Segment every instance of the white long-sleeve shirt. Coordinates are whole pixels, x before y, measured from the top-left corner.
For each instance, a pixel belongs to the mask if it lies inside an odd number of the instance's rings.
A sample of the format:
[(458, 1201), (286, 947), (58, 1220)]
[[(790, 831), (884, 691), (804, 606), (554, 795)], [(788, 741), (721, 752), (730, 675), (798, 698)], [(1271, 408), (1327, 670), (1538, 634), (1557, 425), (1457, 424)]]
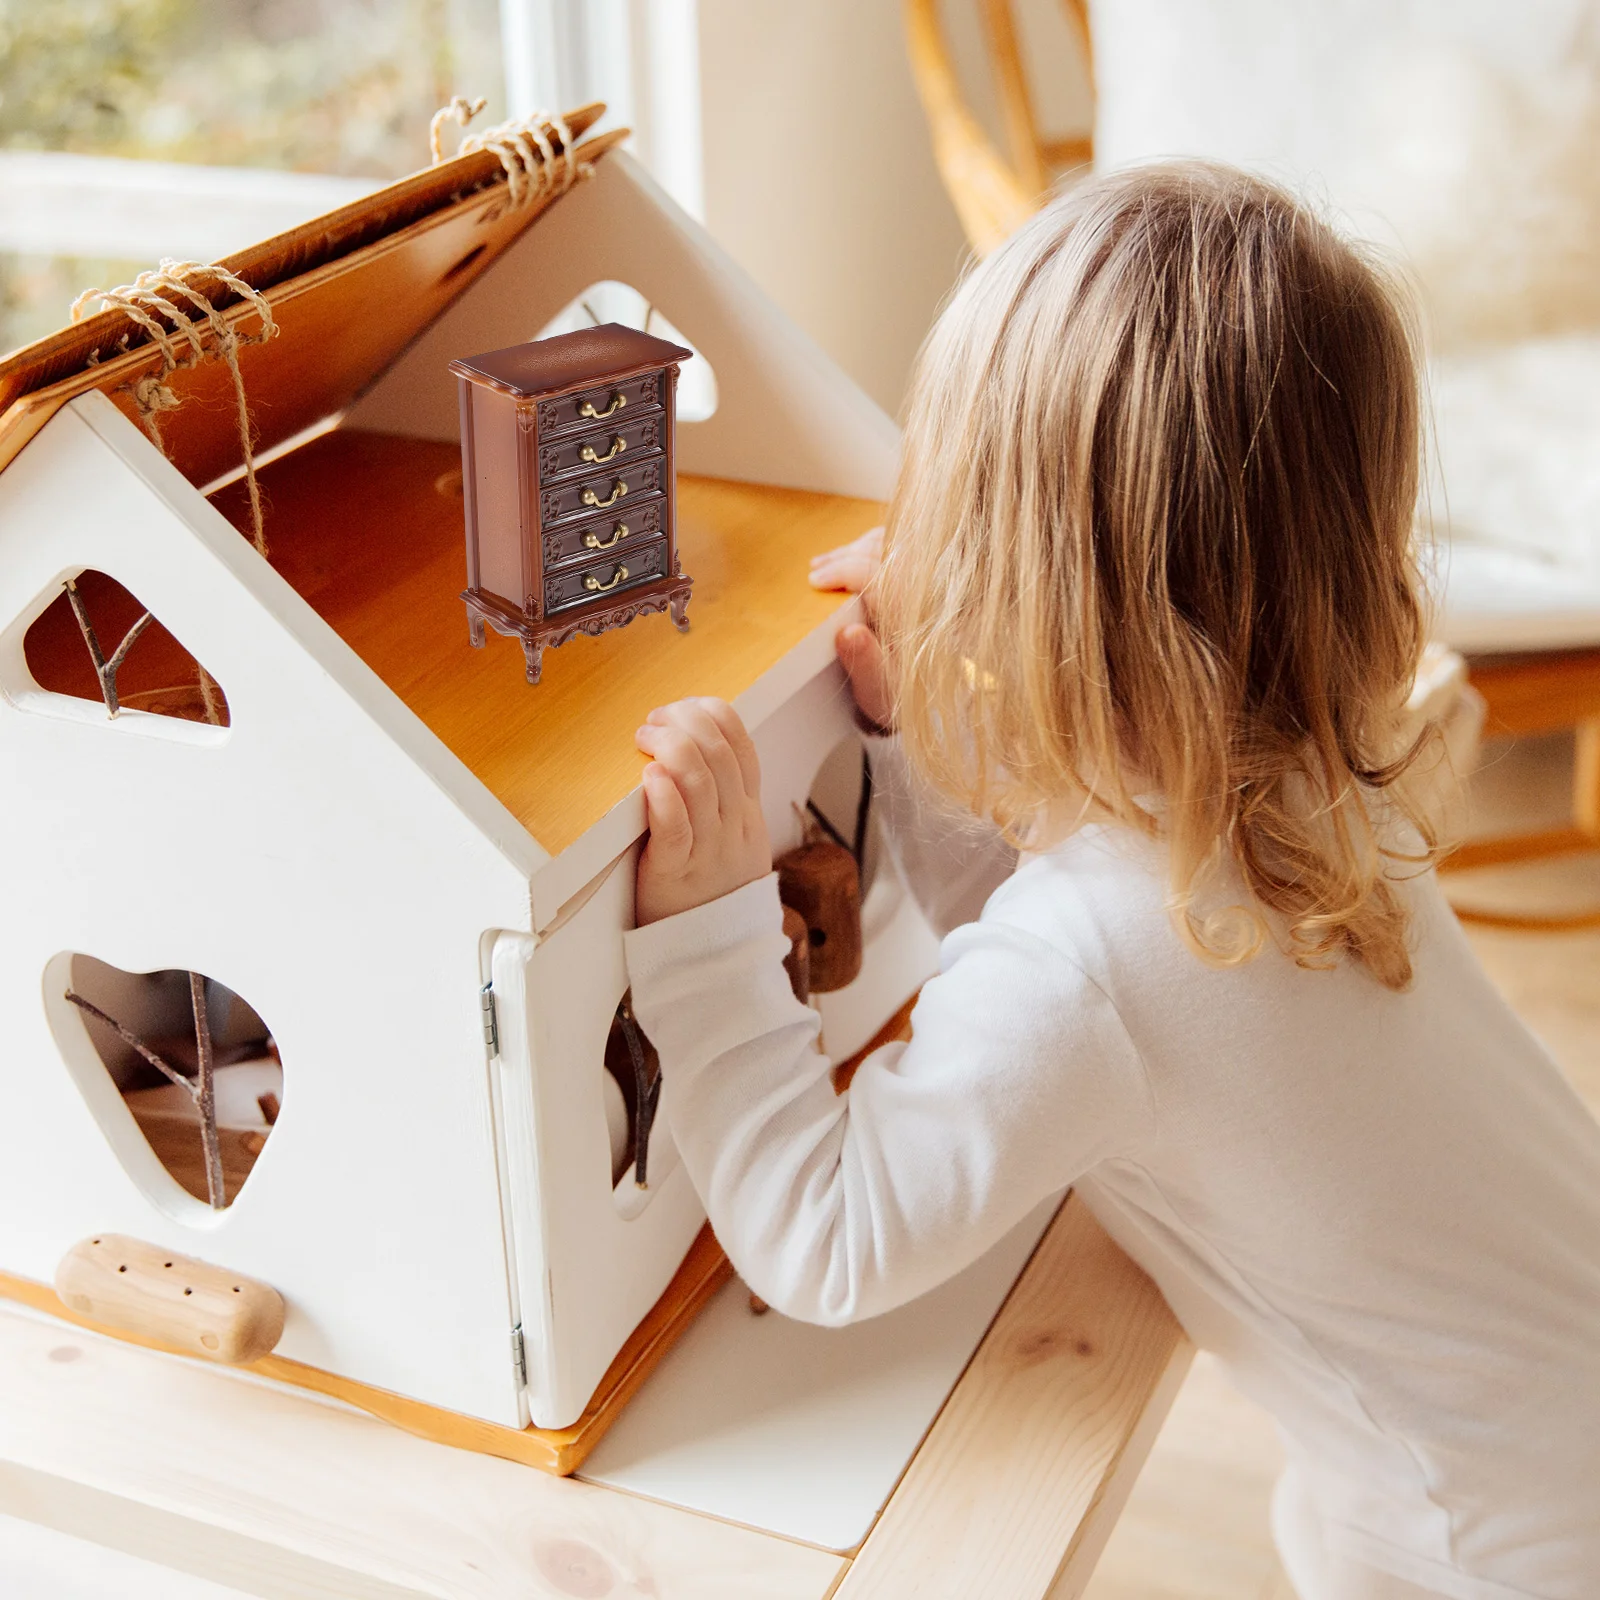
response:
[[(790, 995), (774, 877), (627, 936), (634, 1008), (662, 1057), (665, 1115), (719, 1238), (752, 1288), (783, 1312), (833, 1324), (885, 1312), (962, 1270), (1052, 1192), (1073, 1183), (1107, 1229), (1157, 1283), (1194, 1340), (1222, 1357), (1239, 1386), (1275, 1413), (1333, 1550), (1456, 1600), (1589, 1600), (1600, 1594), (1600, 1127), (1487, 981), (1430, 875), (1405, 887), (1414, 914), (1414, 985), (1397, 995), (1354, 964), (1307, 972), (1271, 948), (1242, 968), (1210, 969), (1180, 943), (1166, 912), (1161, 848), (1122, 830), (1093, 826), (1020, 865), (971, 923), (953, 929), (913, 1014), (913, 1038), (869, 1056), (845, 1096), (834, 1095), (814, 1013)], [(946, 911), (998, 860), (992, 841), (951, 833), (942, 846), (895, 778), (892, 751), (879, 786), (900, 816), (901, 858)]]

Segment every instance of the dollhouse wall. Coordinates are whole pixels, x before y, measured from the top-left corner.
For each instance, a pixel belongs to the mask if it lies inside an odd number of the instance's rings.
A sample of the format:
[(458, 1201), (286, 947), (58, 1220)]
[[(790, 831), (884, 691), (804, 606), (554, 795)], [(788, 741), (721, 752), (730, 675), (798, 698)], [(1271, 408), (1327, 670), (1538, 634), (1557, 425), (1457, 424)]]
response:
[[(48, 1283), (68, 1246), (100, 1230), (127, 1234), (225, 1264), (277, 1287), (289, 1308), (279, 1354), (458, 1411), (515, 1425), (521, 1415), (507, 1337), (517, 1314), (507, 1268), (489, 1069), (478, 1013), (485, 930), (529, 928), (528, 877), (545, 855), (311, 610), (101, 394), (89, 394), (59, 412), (0, 479), (0, 835), (7, 913), (0, 921), (0, 1061), (6, 1110), (0, 1121), (0, 1268)], [(242, 1192), (219, 1213), (182, 1191), (146, 1144), (64, 993), (72, 952), (136, 973), (181, 967), (204, 972), (247, 998), (270, 1023), (285, 1068), (281, 1114)], [(91, 566), (121, 581), (215, 676), (228, 697), (227, 728), (129, 711), (112, 720), (102, 705), (39, 690), (26, 669), (22, 635), (70, 576)]]

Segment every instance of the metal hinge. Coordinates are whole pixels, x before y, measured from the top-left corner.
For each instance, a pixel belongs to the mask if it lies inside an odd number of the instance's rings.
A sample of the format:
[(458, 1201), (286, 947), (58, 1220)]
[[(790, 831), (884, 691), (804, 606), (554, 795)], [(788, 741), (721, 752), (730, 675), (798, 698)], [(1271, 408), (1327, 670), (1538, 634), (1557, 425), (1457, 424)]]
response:
[(528, 1380), (527, 1358), (523, 1329), (520, 1323), (511, 1329), (511, 1343), (512, 1355), (518, 1383), (525, 1387)]
[(496, 1001), (491, 982), (483, 986), (480, 992), (480, 1003), (483, 1034), (487, 1050), (491, 1057), (499, 1055), (499, 1037)]

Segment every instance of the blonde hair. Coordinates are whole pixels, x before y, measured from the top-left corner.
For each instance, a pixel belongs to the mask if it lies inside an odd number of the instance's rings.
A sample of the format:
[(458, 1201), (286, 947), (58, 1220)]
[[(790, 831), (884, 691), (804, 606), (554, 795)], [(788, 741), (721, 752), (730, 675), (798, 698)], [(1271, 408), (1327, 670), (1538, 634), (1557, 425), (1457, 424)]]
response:
[[(1219, 965), (1250, 959), (1271, 925), (1301, 966), (1329, 966), (1348, 952), (1391, 989), (1411, 981), (1406, 907), (1392, 884), (1394, 861), (1429, 862), (1435, 836), (1397, 783), (1418, 752), (1399, 748), (1399, 720), (1425, 637), (1411, 538), (1419, 476), (1418, 358), (1406, 299), (1376, 266), (1279, 188), (1235, 170), (1189, 162), (1152, 165), (1088, 183), (1050, 205), (966, 279), (930, 336), (919, 362), (875, 602), (903, 737), (913, 764), (950, 798), (1014, 831), (1060, 825), (1064, 802), (1168, 841), (1171, 912), (1191, 949)], [(1251, 904), (1201, 912), (1234, 864)], [(1416, 849), (1398, 853), (1388, 811), (1415, 826)]]

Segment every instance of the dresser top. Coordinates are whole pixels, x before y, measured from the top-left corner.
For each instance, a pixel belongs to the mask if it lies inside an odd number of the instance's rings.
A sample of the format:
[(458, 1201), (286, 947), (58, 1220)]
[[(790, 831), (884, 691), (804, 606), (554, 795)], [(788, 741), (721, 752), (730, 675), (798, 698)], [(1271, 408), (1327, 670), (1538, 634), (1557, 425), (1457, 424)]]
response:
[(634, 370), (689, 360), (694, 351), (619, 324), (607, 323), (450, 362), (450, 370), (460, 376), (524, 397), (542, 396), (601, 381)]

